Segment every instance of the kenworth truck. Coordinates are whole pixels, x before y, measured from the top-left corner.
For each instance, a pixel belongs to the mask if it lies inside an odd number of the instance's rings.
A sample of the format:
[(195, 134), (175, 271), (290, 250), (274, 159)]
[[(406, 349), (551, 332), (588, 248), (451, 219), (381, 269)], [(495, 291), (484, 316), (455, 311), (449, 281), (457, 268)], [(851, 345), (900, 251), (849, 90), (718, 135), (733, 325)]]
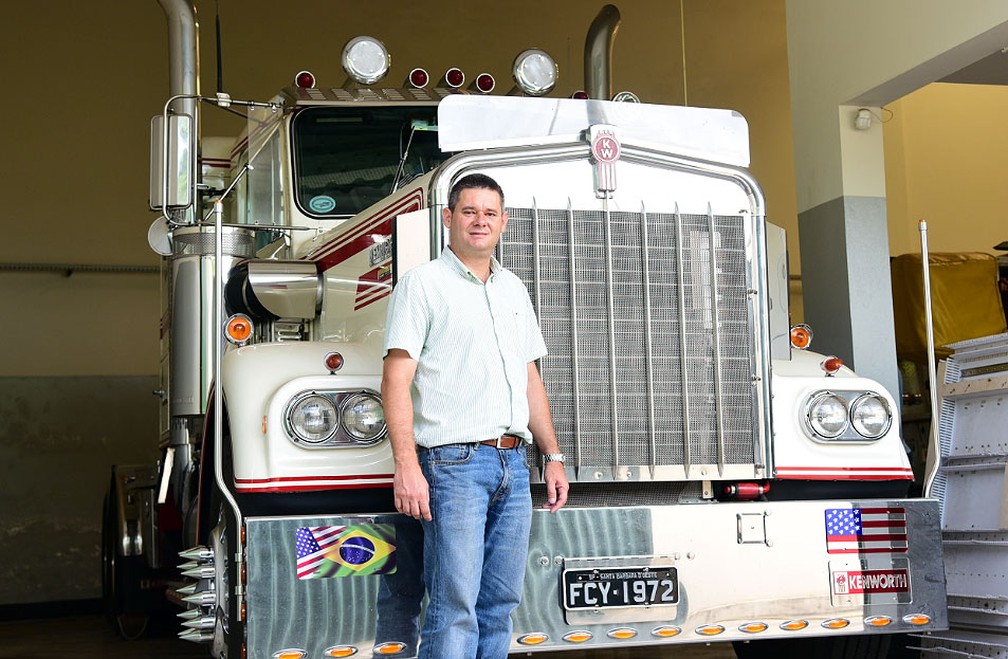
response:
[[(612, 94), (608, 59), (620, 14), (604, 6), (586, 38), (586, 90), (572, 98), (550, 98), (558, 67), (545, 51), (526, 49), (515, 58), (513, 93), (494, 96), (495, 76), (449, 69), (440, 82), (418, 65), (404, 86), (387, 85), (388, 51), (373, 37), (354, 37), (342, 52), (348, 81), (331, 88), (301, 70), (292, 86), (265, 102), (238, 101), (223, 93), (199, 95), (193, 11), (183, 0), (160, 0), (169, 20), (172, 59), (171, 96), (152, 124), (151, 245), (163, 254), (162, 425), (157, 463), (115, 467), (105, 509), (104, 591), (110, 614), (129, 632), (151, 594), (183, 604), (181, 637), (208, 644), (213, 657), (294, 658), (414, 655), (423, 607), (421, 528), (392, 505), (393, 464), (380, 401), (383, 335), (390, 292), (407, 269), (438, 256), (447, 244), (440, 218), (452, 182), (473, 171), (489, 174), (503, 185), (510, 219), (496, 257), (526, 283), (550, 351), (540, 362), (571, 486), (569, 503), (556, 514), (534, 511), (523, 602), (514, 615), (513, 653), (733, 641), (738, 655), (884, 656), (892, 634), (944, 629), (947, 619), (937, 502), (906, 497), (913, 475), (901, 438), (897, 401), (876, 382), (857, 376), (837, 358), (808, 351), (810, 328), (790, 325), (784, 231), (766, 222), (764, 195), (749, 173), (748, 124), (733, 111), (644, 104), (631, 93)], [(247, 112), (248, 128), (226, 149), (199, 135), (200, 104)], [(529, 448), (534, 481), (543, 458)], [(533, 500), (544, 500), (542, 483), (533, 486)]]

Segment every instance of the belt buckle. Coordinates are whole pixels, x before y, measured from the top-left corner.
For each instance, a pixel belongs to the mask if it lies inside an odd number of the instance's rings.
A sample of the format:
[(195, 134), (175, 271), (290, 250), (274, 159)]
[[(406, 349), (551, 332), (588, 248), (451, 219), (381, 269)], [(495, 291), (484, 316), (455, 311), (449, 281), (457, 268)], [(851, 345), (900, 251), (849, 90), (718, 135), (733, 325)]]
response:
[(507, 434), (503, 434), (497, 438), (494, 445), (496, 449), (500, 450), (504, 448), (502, 445), (502, 441), (508, 436)]

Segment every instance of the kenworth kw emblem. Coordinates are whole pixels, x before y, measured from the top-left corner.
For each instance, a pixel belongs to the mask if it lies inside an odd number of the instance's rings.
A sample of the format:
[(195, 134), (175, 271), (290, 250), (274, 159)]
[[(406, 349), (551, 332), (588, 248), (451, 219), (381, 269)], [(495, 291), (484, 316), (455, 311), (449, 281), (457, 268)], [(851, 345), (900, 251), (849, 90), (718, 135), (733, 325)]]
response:
[(595, 167), (595, 180), (598, 197), (604, 197), (616, 189), (616, 180), (615, 165), (621, 154), (621, 147), (615, 133), (615, 127), (606, 125), (594, 125), (589, 128), (591, 154)]

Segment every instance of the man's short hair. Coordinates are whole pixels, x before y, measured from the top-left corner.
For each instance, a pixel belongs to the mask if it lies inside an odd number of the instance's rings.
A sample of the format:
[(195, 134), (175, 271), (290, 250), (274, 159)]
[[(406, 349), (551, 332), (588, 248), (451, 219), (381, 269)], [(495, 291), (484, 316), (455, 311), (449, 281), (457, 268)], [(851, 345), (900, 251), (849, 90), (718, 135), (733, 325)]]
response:
[(494, 191), (500, 196), (502, 211), (504, 204), (504, 193), (500, 185), (492, 178), (484, 174), (474, 173), (465, 176), (457, 181), (451, 188), (448, 201), (448, 208), (453, 211), (463, 190), (468, 189), (486, 189)]

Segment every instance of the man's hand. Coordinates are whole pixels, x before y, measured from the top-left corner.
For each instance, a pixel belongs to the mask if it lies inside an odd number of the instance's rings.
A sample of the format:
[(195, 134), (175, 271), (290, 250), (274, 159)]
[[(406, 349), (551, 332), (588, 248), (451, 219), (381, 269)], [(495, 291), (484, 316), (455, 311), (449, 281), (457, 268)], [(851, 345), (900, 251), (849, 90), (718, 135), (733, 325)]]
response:
[(429, 502), (429, 487), (420, 467), (416, 462), (409, 466), (397, 465), (394, 478), (394, 499), (396, 508), (399, 512), (410, 516), (416, 519), (422, 519), (428, 521), (432, 519)]
[(416, 447), (413, 437), (413, 409), (410, 391), (410, 386), (417, 367), (417, 362), (403, 349), (390, 349), (383, 362), (383, 376), (381, 388), (385, 417), (395, 464), (394, 485), (394, 500), (397, 511), (417, 519), (431, 520), (429, 487), (417, 460)]
[(559, 462), (549, 462), (545, 464), (544, 475), (544, 480), (546, 485), (547, 501), (542, 507), (552, 513), (554, 513), (566, 504), (569, 491), (569, 484), (565, 473), (563, 464)]

